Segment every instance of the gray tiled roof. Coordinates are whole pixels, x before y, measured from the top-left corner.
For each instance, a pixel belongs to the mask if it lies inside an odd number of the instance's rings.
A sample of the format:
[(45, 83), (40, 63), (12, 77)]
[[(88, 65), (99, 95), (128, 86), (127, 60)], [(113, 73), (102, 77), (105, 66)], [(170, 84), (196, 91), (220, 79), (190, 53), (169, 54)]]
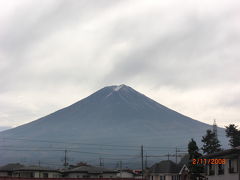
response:
[(240, 146), (232, 149), (229, 149), (214, 153), (203, 156), (203, 158), (209, 158), (218, 157), (232, 155), (238, 155), (239, 157), (240, 153)]
[(164, 160), (166, 161), (162, 161), (153, 165), (150, 169), (149, 172), (152, 173), (179, 173), (180, 169), (178, 165), (173, 162), (169, 160)]
[(63, 171), (68, 173), (71, 172), (83, 172), (95, 174), (94, 173), (98, 174), (101, 173), (106, 173), (115, 172), (114, 170), (106, 169), (101, 167), (89, 166), (79, 166), (81, 167), (74, 168), (69, 170)]
[(24, 165), (17, 163), (10, 163), (12, 164), (8, 164), (4, 166), (0, 167), (0, 171), (13, 171), (17, 169), (25, 167), (24, 166)]
[(17, 168), (16, 171), (55, 171), (53, 172), (58, 171), (47, 167), (35, 166), (25, 166), (23, 167)]

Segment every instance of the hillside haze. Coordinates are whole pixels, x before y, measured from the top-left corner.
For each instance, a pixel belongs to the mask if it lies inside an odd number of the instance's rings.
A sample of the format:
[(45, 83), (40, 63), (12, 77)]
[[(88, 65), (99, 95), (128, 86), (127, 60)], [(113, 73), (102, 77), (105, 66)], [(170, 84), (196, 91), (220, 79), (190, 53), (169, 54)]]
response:
[[(105, 87), (85, 98), (69, 106), (44, 117), (29, 123), (6, 131), (0, 132), (0, 137), (5, 138), (5, 145), (10, 146), (12, 145), (28, 147), (33, 146), (43, 146), (43, 142), (34, 142), (34, 139), (39, 140), (70, 142), (75, 142), (129, 146), (133, 145), (138, 146), (142, 145), (146, 146), (177, 147), (175, 146), (186, 147), (189, 140), (193, 138), (199, 141), (207, 129), (211, 129), (212, 126), (192, 119), (168, 108), (147, 97), (128, 86), (123, 85), (111, 86)], [(6, 156), (2, 160), (7, 161), (7, 157), (14, 161), (14, 158), (20, 161), (22, 156), (25, 156), (23, 152), (17, 154), (11, 151), (6, 151)], [(55, 155), (49, 153), (41, 154), (45, 158)], [(26, 139), (30, 139), (33, 141), (18, 141), (19, 138)], [(219, 128), (219, 135), (223, 136), (223, 129)], [(75, 159), (81, 159), (79, 154), (74, 154)], [(90, 155), (84, 155), (86, 161)], [(90, 145), (87, 150), (91, 151)], [(86, 151), (86, 147), (82, 148)], [(56, 145), (51, 145), (55, 147)]]

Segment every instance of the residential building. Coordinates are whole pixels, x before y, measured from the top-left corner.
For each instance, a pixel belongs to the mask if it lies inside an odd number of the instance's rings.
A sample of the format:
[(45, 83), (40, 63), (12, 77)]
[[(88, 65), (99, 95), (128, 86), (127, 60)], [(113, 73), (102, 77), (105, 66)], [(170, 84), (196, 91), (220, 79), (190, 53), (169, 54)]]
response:
[(64, 177), (69, 178), (116, 178), (118, 172), (113, 170), (110, 170), (105, 168), (92, 166), (90, 165), (86, 165), (82, 166), (67, 170), (65, 170), (62, 172)]
[(180, 176), (179, 173), (181, 169), (180, 168), (177, 164), (169, 160), (165, 160), (155, 164), (149, 169), (148, 174), (149, 177), (147, 178), (150, 180), (180, 180)]
[(230, 149), (226, 150), (212, 154), (207, 155), (203, 157), (207, 159), (206, 163), (207, 169), (207, 176), (208, 180), (240, 180), (240, 147), (236, 147), (238, 148)]
[(4, 166), (0, 167), (0, 177), (12, 177), (13, 171), (20, 168), (24, 167), (24, 165), (17, 163), (10, 163), (12, 164), (8, 164)]
[(132, 170), (128, 169), (122, 169), (124, 170), (119, 170), (117, 171), (117, 175), (115, 175), (119, 178), (134, 178), (135, 174)]
[(13, 173), (13, 177), (28, 178), (57, 178), (61, 177), (61, 173), (59, 171), (44, 167), (36, 166), (24, 166), (26, 167), (19, 168), (14, 170)]
[(184, 164), (181, 169), (179, 173), (180, 179), (181, 180), (190, 180), (189, 174), (189, 170), (187, 166)]

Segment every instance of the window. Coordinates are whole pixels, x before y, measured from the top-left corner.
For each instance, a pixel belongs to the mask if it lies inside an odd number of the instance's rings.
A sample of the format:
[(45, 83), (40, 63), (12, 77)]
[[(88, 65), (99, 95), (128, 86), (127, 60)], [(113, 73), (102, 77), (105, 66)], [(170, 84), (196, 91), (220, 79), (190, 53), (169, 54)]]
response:
[(220, 175), (224, 174), (224, 165), (222, 164), (218, 164), (218, 175)]
[(236, 173), (237, 171), (237, 161), (232, 159), (229, 159), (228, 163), (229, 161), (229, 165), (228, 169), (229, 173)]
[(208, 174), (209, 176), (214, 175), (215, 175), (214, 165), (210, 164), (209, 163), (208, 170)]
[(31, 179), (32, 178), (34, 178), (34, 173), (32, 171), (30, 174)]
[(58, 174), (54, 173), (53, 176), (54, 178), (58, 178), (59, 177)]
[(165, 180), (165, 176), (160, 176), (160, 180)]
[(43, 173), (43, 178), (48, 178), (48, 173)]

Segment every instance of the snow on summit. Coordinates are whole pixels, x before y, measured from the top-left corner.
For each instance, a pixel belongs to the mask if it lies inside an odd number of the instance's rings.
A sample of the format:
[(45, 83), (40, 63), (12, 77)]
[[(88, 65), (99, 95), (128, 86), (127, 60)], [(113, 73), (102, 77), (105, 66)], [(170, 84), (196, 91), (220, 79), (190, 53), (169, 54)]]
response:
[(122, 84), (123, 85), (116, 86), (114, 89), (114, 91), (119, 91), (122, 87), (126, 86)]

